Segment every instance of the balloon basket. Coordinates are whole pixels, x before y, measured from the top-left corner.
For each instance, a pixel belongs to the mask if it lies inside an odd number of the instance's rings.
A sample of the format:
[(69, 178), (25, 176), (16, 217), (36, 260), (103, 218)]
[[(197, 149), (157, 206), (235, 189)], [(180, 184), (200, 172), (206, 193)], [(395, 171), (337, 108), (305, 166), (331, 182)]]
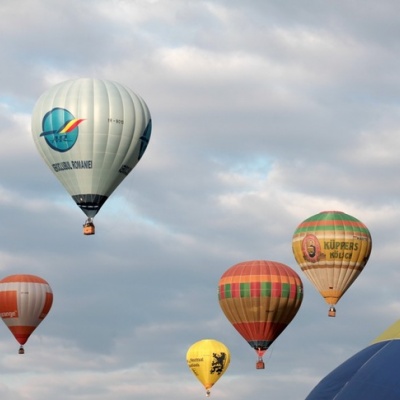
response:
[(335, 317), (336, 315), (336, 311), (334, 307), (330, 307), (329, 311), (328, 312), (328, 316), (331, 317)]
[(87, 220), (83, 226), (83, 234), (86, 235), (94, 235), (95, 233), (95, 227), (93, 223), (94, 222), (88, 221)]
[(259, 360), (256, 364), (256, 369), (265, 369), (265, 363), (261, 360)]
[(23, 346), (21, 345), (19, 349), (18, 354), (24, 354), (25, 352)]

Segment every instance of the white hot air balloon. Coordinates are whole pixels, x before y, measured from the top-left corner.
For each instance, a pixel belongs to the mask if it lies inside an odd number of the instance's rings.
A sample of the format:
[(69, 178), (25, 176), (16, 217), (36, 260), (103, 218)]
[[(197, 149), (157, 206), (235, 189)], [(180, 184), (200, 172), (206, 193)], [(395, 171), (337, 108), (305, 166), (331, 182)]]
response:
[(142, 98), (129, 89), (115, 82), (97, 79), (82, 78), (64, 82), (52, 87), (39, 98), (32, 113), (32, 130), (33, 138), (39, 152), (48, 166), (88, 218), (84, 226), (84, 234), (94, 234), (93, 218), (111, 194), (132, 170), (144, 154), (151, 135), (152, 124), (149, 109)]

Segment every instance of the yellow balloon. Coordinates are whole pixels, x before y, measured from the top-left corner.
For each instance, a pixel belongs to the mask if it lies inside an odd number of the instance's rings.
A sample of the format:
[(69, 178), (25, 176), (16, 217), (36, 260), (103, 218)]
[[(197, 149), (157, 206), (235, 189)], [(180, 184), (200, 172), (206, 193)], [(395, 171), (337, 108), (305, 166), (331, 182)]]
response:
[(210, 395), (210, 389), (219, 379), (224, 373), (228, 367), (230, 362), (230, 353), (228, 348), (222, 343), (212, 339), (204, 339), (193, 344), (188, 350), (186, 356), (186, 360), (189, 367), (193, 373), (205, 388), (207, 397)]

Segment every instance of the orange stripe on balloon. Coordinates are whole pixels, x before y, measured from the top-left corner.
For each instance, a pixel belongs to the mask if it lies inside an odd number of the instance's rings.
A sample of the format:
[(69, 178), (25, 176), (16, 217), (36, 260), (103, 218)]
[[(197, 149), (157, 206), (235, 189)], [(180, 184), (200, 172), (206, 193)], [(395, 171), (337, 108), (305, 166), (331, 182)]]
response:
[(31, 334), (32, 334), (36, 327), (32, 326), (10, 326), (9, 328), (12, 333), (17, 341), (22, 345), (24, 345), (27, 341)]
[(286, 276), (282, 275), (245, 275), (235, 276), (223, 275), (219, 282), (220, 284), (239, 283), (263, 282), (274, 282), (289, 283), (293, 282), (294, 278), (296, 282), (300, 282), (297, 276), (293, 275)]
[(9, 283), (22, 282), (37, 283), (41, 283), (48, 284), (48, 282), (38, 276), (26, 274), (18, 274), (16, 275), (11, 275), (6, 277), (0, 281), (0, 283)]
[(39, 319), (44, 319), (50, 310), (53, 302), (53, 294), (49, 292), (46, 292), (46, 294), (45, 303), (42, 311), (39, 317)]
[(11, 290), (13, 291), (0, 291), (0, 314), (1, 318), (5, 319), (8, 318), (18, 318), (17, 296), (15, 290)]

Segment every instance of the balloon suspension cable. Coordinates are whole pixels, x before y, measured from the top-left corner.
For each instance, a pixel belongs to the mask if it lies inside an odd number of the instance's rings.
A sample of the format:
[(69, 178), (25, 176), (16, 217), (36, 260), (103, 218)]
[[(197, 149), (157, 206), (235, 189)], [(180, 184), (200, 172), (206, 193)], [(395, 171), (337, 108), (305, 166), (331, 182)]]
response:
[(336, 310), (334, 306), (330, 306), (328, 313), (328, 316), (331, 317), (335, 317), (336, 315)]
[(210, 397), (211, 392), (209, 391), (211, 390), (206, 390), (206, 397)]
[(21, 345), (19, 349), (18, 354), (24, 354), (25, 352), (23, 346)]

